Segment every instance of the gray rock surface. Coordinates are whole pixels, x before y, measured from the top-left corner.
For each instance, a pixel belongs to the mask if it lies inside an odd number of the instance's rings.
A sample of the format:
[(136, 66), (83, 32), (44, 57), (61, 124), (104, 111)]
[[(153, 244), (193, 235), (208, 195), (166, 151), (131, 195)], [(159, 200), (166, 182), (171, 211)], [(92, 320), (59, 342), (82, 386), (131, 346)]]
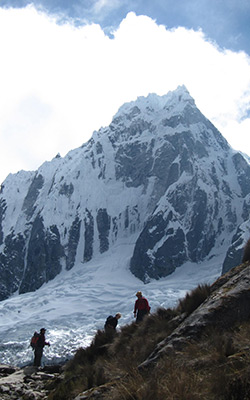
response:
[(28, 366), (22, 369), (5, 365), (0, 365), (0, 396), (1, 400), (18, 400), (22, 399), (31, 400), (42, 400), (47, 398), (49, 392), (46, 388), (47, 383), (50, 381), (58, 380), (62, 371), (62, 366), (52, 366), (41, 368), (34, 367), (32, 366)]

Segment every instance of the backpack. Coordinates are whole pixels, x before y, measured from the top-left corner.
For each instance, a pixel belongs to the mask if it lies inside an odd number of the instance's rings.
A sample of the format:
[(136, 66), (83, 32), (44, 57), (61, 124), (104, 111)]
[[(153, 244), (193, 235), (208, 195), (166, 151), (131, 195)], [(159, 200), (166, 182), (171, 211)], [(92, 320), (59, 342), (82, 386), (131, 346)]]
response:
[(109, 322), (113, 319), (113, 316), (111, 315), (109, 316), (108, 316), (105, 323), (105, 328), (108, 324), (109, 326)]
[(35, 349), (39, 338), (40, 337), (39, 333), (38, 333), (35, 331), (30, 341), (30, 347), (31, 345), (32, 349)]

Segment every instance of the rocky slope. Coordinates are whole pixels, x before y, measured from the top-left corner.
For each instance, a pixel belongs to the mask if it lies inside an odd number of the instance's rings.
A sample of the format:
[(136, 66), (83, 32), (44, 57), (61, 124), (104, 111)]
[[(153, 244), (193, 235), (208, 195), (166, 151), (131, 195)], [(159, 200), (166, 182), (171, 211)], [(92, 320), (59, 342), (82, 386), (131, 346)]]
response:
[(210, 327), (217, 328), (221, 331), (229, 331), (236, 323), (239, 324), (244, 321), (248, 321), (250, 317), (250, 310), (248, 306), (250, 299), (250, 265), (249, 262), (232, 269), (215, 282), (211, 287), (211, 294), (202, 304), (199, 308), (181, 322), (171, 335), (158, 344), (154, 351), (140, 366), (140, 368), (145, 368), (155, 363), (165, 354), (170, 354), (181, 349), (193, 340), (197, 340), (201, 335), (204, 330)]
[(233, 151), (220, 133), (201, 113), (185, 87), (180, 87), (165, 96), (150, 95), (122, 106), (109, 126), (94, 133), (91, 139), (80, 148), (72, 151), (64, 158), (58, 156), (50, 162), (44, 163), (37, 171), (29, 172), (22, 171), (14, 175), (9, 175), (1, 187), (0, 202), (0, 301), (15, 293), (34, 291), (64, 270), (68, 270), (78, 263), (84, 263), (107, 251), (120, 239), (130, 241), (135, 238), (135, 245), (130, 267), (133, 274), (146, 283), (151, 278), (157, 279), (167, 275), (187, 261), (198, 263), (211, 257), (227, 252), (222, 272), (228, 271), (240, 259), (244, 242), (249, 235), (250, 191), (250, 170), (249, 161), (239, 153)]
[(59, 365), (52, 366), (48, 366), (43, 368), (39, 368), (31, 366), (28, 366), (22, 369), (5, 365), (0, 365), (0, 390), (1, 400), (17, 400), (21, 399), (30, 400), (42, 400), (48, 398), (49, 390), (46, 386), (47, 386), (48, 382), (59, 380), (62, 375), (62, 367)]

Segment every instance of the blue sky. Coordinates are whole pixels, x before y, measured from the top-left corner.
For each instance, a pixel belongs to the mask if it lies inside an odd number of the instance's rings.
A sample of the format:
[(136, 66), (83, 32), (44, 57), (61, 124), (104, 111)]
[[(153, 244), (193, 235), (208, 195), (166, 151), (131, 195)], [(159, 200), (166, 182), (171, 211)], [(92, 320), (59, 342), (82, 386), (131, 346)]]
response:
[(36, 0), (32, 1), (28, 0), (1, 0), (0, 4), (5, 7), (24, 7), (28, 4), (33, 3), (38, 7), (42, 7), (52, 13), (61, 14), (62, 18), (72, 18), (76, 24), (87, 23), (92, 22), (100, 24), (103, 29), (107, 32), (120, 24), (121, 20), (125, 17), (128, 12), (133, 11), (139, 15), (146, 15), (156, 20), (157, 24), (162, 24), (169, 28), (180, 26), (197, 30), (201, 28), (206, 35), (217, 43), (219, 46), (231, 49), (235, 51), (245, 50), (250, 56), (250, 0), (146, 0), (101, 0), (97, 1), (85, 0)]
[(0, 74), (0, 140), (0, 183), (10, 173), (14, 173), (21, 169), (29, 170), (36, 169), (46, 160), (51, 160), (58, 152), (63, 156), (70, 150), (79, 146), (91, 137), (93, 130), (108, 125), (120, 106), (125, 102), (134, 100), (139, 96), (153, 92), (162, 95), (180, 85), (185, 84), (200, 110), (211, 120), (235, 149), (249, 153), (250, 143), (250, 0), (153, 0), (115, 0), (79, 1), (47, 0), (35, 1), (0, 0), (0, 51), (1, 55)]

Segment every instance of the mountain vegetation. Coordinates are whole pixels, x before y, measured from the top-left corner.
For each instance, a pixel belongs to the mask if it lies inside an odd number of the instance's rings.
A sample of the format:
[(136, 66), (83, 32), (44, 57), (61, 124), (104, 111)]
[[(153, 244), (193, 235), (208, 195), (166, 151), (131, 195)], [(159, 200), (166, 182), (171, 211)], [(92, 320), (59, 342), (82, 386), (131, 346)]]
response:
[(79, 348), (73, 359), (66, 364), (63, 379), (50, 387), (49, 400), (81, 400), (85, 399), (106, 400), (158, 400), (162, 399), (173, 400), (246, 400), (250, 398), (250, 259), (250, 242), (248, 240), (243, 257), (245, 262), (229, 271), (211, 285), (200, 285), (180, 300), (178, 305), (172, 309), (159, 308), (156, 313), (148, 316), (139, 324), (134, 323), (121, 327), (120, 331), (114, 334), (99, 330), (88, 348)]

